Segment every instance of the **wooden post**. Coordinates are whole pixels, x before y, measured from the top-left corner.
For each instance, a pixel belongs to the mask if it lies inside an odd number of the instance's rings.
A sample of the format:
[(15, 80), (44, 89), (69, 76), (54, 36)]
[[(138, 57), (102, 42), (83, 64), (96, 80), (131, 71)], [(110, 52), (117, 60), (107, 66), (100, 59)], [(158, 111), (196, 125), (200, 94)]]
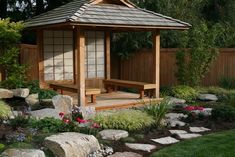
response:
[(37, 42), (39, 58), (38, 61), (39, 80), (39, 84), (42, 89), (44, 86), (45, 81), (44, 80), (44, 63), (43, 48), (43, 30), (39, 29), (38, 31), (37, 29)]
[(154, 30), (153, 33), (153, 64), (154, 68), (153, 73), (153, 83), (156, 84), (156, 88), (155, 90), (154, 97), (159, 98), (160, 98), (160, 30)]
[(105, 33), (105, 79), (110, 79), (111, 77), (111, 72), (110, 57), (110, 51), (111, 43), (110, 45), (111, 41), (110, 33), (111, 32), (107, 31)]
[(77, 71), (77, 82), (76, 80), (78, 91), (78, 105), (83, 106), (85, 106), (86, 102), (85, 90), (85, 39), (84, 32), (79, 26), (77, 29), (77, 33), (76, 50), (77, 55), (76, 53)]

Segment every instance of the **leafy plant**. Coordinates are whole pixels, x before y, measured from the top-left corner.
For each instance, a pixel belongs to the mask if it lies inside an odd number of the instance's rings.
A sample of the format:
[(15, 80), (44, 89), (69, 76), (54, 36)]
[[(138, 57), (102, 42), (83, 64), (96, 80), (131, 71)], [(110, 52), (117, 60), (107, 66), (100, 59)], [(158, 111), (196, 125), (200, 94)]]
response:
[(146, 106), (144, 109), (145, 112), (150, 115), (154, 117), (154, 119), (157, 125), (161, 125), (161, 122), (162, 120), (165, 116), (169, 109), (169, 100), (167, 99), (163, 99), (165, 100), (162, 100), (159, 104), (154, 101), (150, 101), (150, 105)]
[(0, 100), (0, 122), (5, 119), (8, 118), (11, 112), (11, 108), (4, 102)]
[(195, 26), (187, 32), (184, 32), (188, 35), (185, 35), (185, 39), (180, 43), (182, 43), (181, 47), (184, 48), (177, 52), (176, 59), (176, 63), (178, 67), (178, 72), (177, 70), (176, 76), (180, 84), (188, 85), (192, 86), (196, 86), (200, 84), (202, 79), (206, 73), (209, 69), (212, 63), (216, 58), (218, 54), (218, 50), (215, 45), (216, 45), (216, 40), (217, 36), (219, 36), (221, 28), (222, 29), (220, 25), (216, 25), (211, 28), (209, 28), (205, 22), (201, 22)]
[(40, 89), (38, 95), (39, 93), (39, 100), (46, 99), (50, 99), (57, 95), (59, 95), (54, 91), (52, 90)]
[(169, 87), (165, 86), (167, 87), (161, 87), (160, 89), (160, 93), (161, 97), (173, 96), (171, 95), (173, 95), (172, 90), (172, 89), (173, 88)]
[(121, 111), (117, 111), (109, 113), (102, 112), (97, 114), (94, 118), (94, 121), (100, 124), (101, 127), (105, 129), (121, 129), (129, 131), (137, 131), (145, 128), (146, 127), (150, 127), (154, 122), (153, 118), (146, 113), (143, 112), (139, 110), (119, 110)]
[(219, 82), (219, 86), (226, 89), (235, 89), (235, 78), (231, 77), (225, 77), (221, 78)]
[(181, 86), (176, 86), (172, 88), (173, 96), (179, 98), (184, 99), (188, 102), (192, 102), (193, 101), (197, 98), (198, 94), (197, 90), (196, 90), (193, 88), (189, 86), (183, 85), (179, 85)]
[(9, 122), (10, 126), (14, 129), (20, 128), (18, 127), (24, 128), (28, 126), (30, 121), (30, 117), (25, 115), (18, 115), (20, 116), (16, 116), (14, 119), (10, 119)]
[(40, 89), (39, 85), (39, 81), (37, 80), (32, 80), (34, 81), (30, 81), (26, 83), (25, 87), (26, 87), (30, 89), (30, 94), (34, 94), (39, 93)]
[(212, 115), (211, 116), (213, 120), (222, 121), (226, 121), (233, 122), (231, 121), (235, 120), (235, 108), (231, 107), (232, 106), (219, 105), (215, 107), (214, 107), (212, 111)]
[(63, 122), (63, 121), (58, 119), (52, 118), (43, 118), (45, 119), (37, 120), (32, 120), (30, 126), (31, 124), (31, 127), (35, 128), (42, 131), (42, 132), (46, 133), (50, 133), (67, 132), (75, 132), (79, 130), (77, 125), (76, 124), (72, 122), (68, 124)]

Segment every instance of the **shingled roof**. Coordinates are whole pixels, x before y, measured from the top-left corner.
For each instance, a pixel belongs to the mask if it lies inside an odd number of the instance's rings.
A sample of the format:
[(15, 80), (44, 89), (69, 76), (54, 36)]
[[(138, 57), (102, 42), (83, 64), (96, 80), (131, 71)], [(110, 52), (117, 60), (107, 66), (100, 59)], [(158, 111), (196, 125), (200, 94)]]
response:
[(69, 24), (89, 26), (104, 26), (108, 27), (110, 26), (125, 27), (148, 28), (153, 28), (176, 29), (188, 29), (191, 25), (176, 19), (153, 12), (139, 8), (131, 4), (131, 7), (126, 5), (122, 5), (103, 3), (94, 4), (93, 1), (83, 0), (74, 0), (74, 1), (50, 11), (46, 12), (27, 21), (26, 22), (26, 27), (36, 27), (49, 25), (54, 24), (69, 23)]

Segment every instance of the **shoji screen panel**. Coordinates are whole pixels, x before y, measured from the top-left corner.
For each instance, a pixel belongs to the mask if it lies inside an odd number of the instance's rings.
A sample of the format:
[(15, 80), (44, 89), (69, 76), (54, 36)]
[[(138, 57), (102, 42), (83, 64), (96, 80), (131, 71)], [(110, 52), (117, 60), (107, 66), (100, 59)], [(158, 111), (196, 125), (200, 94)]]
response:
[(73, 80), (73, 35), (72, 31), (44, 31), (44, 77), (45, 81), (56, 80), (54, 81), (65, 80)]
[(86, 55), (85, 62), (86, 70), (85, 70), (87, 79), (88, 78), (104, 78), (105, 72), (105, 61), (104, 42), (104, 32), (89, 31), (85, 33), (86, 43)]

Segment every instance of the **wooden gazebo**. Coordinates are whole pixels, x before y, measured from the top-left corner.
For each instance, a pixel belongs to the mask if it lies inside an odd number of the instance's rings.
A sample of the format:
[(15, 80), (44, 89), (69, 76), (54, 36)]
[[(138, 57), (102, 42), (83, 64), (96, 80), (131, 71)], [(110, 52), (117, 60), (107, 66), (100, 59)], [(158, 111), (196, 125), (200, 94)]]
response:
[[(115, 80), (111, 79), (110, 70), (110, 32), (137, 31), (152, 31), (153, 37), (154, 68), (152, 82), (146, 83), (128, 82), (138, 89), (144, 89), (139, 92), (143, 93), (145, 89), (154, 89), (154, 97), (159, 98), (160, 78), (160, 30), (166, 30), (170, 29), (179, 30), (184, 30), (189, 28), (190, 24), (153, 12), (139, 8), (127, 0), (94, 0), (90, 1), (84, 0), (76, 0), (65, 5), (35, 17), (26, 22), (26, 28), (38, 31), (37, 32), (37, 41), (39, 57), (39, 79), (41, 86), (46, 86), (49, 84), (69, 84), (73, 91), (77, 91), (78, 95), (78, 104), (83, 105), (85, 104), (86, 92), (86, 87), (98, 88), (102, 88), (105, 80), (107, 84), (112, 86), (112, 80), (115, 86)], [(116, 80), (116, 85), (131, 87), (125, 80)]]

